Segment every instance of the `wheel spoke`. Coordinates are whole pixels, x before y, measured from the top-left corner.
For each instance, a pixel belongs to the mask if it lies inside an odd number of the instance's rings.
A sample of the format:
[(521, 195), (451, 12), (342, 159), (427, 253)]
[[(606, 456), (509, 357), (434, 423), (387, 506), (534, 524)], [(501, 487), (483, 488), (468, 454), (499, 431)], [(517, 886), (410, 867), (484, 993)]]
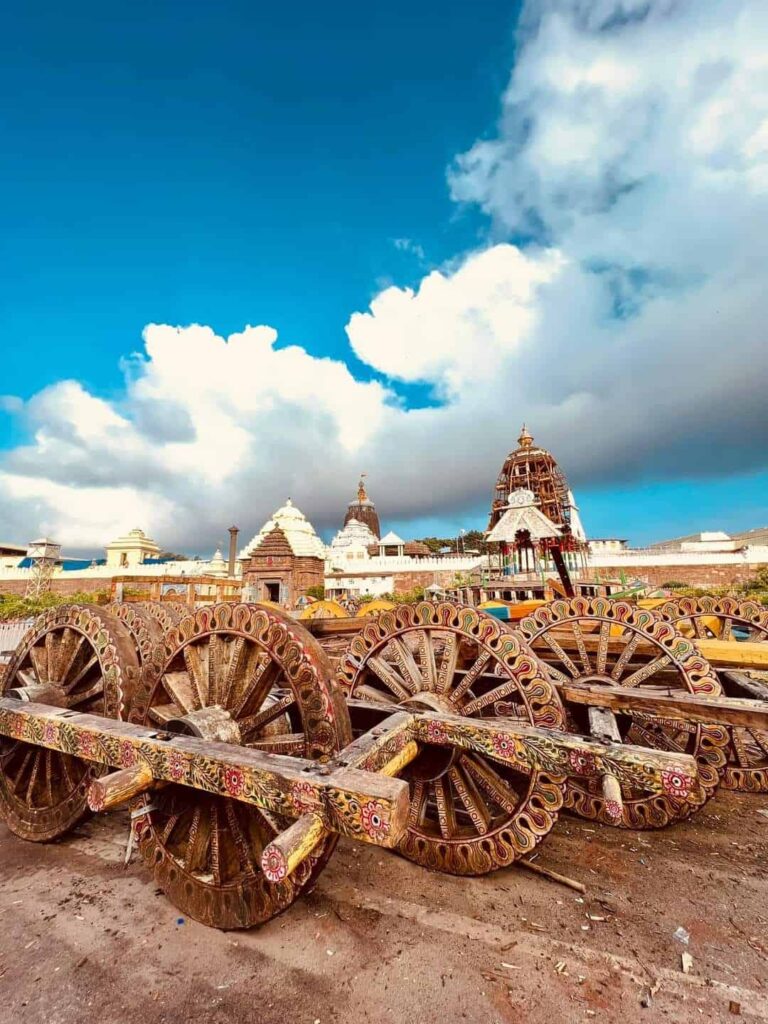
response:
[(75, 676), (71, 681), (69, 681), (63, 686), (64, 692), (68, 694), (73, 692), (81, 681), (83, 680), (91, 669), (98, 664), (98, 656), (94, 653), (79, 672)]
[(478, 833), (482, 835), (487, 833), (490, 821), (490, 815), (486, 805), (470, 777), (462, 775), (458, 767), (454, 766), (449, 770), (448, 774), (459, 797), (471, 819), (474, 826)]
[(183, 648), (183, 657), (187, 673), (195, 686), (197, 707), (202, 708), (209, 706), (209, 695), (210, 691), (209, 680), (209, 673), (208, 654), (206, 645), (188, 644)]
[(449, 696), (450, 700), (455, 703), (461, 699), (471, 688), (476, 681), (483, 673), (489, 661), (491, 656), (489, 651), (485, 650), (481, 652), (476, 660), (466, 672), (463, 678), (453, 691)]
[(622, 685), (626, 687), (636, 686), (647, 680), (663, 668), (670, 664), (672, 660), (670, 655), (666, 654), (658, 656), (634, 672), (622, 681)]
[(189, 872), (200, 871), (208, 866), (207, 861), (207, 855), (210, 843), (211, 825), (211, 819), (208, 806), (204, 808), (200, 801), (195, 807), (186, 842), (186, 849), (184, 859), (184, 867)]
[(611, 678), (618, 682), (624, 670), (631, 660), (641, 640), (641, 634), (638, 632), (634, 632), (626, 643), (622, 652), (611, 672)]
[(295, 695), (291, 692), (263, 708), (260, 712), (240, 720), (238, 723), (243, 739), (257, 733), (268, 724), (287, 712), (296, 703)]
[(388, 663), (381, 658), (373, 655), (367, 662), (367, 666), (394, 695), (401, 700), (406, 700), (413, 695), (406, 684)]
[[(564, 666), (571, 675), (572, 678), (576, 678), (581, 674), (575, 664), (555, 637), (551, 632), (544, 632), (538, 638), (546, 644), (560, 660), (560, 664)], [(559, 673), (560, 677), (566, 682), (570, 681), (561, 673)]]
[(456, 831), (455, 811), (446, 779), (442, 777), (435, 780), (433, 784), (438, 816), (438, 823), (442, 837), (446, 839), (452, 838)]
[(597, 663), (596, 670), (599, 675), (604, 675), (606, 671), (610, 628), (611, 624), (609, 620), (605, 619), (601, 624), (597, 656)]
[(571, 623), (572, 632), (574, 636), (579, 654), (584, 670), (588, 674), (592, 674), (592, 669), (586, 647), (582, 630), (579, 621), (574, 619)]
[(437, 679), (437, 692), (443, 694), (449, 689), (453, 681), (457, 664), (459, 649), (458, 636), (451, 632), (446, 638), (442, 653)]
[(518, 682), (514, 679), (508, 679), (493, 689), (478, 697), (465, 705), (462, 710), (465, 715), (470, 716), (475, 714), (485, 707), (518, 691)]
[(386, 705), (390, 705), (396, 703), (393, 698), (391, 693), (385, 693), (367, 684), (363, 684), (355, 687), (354, 694), (355, 697), (364, 699), (372, 702)]
[(420, 686), (426, 685), (427, 690), (436, 690), (438, 682), (435, 654), (433, 644), (433, 636), (422, 629), (416, 632), (417, 645), (421, 666), (421, 678), (419, 682)]
[(236, 811), (236, 802), (228, 799), (225, 803), (227, 821), (234, 845), (239, 857), (240, 863), (244, 873), (253, 876), (257, 875), (257, 869), (252, 857), (250, 847), (239, 823)]
[(36, 677), (40, 683), (48, 682), (47, 665), (47, 654), (44, 645), (34, 644), (29, 651), (29, 656), (32, 662)]
[(36, 783), (44, 751), (40, 748), (35, 749), (33, 762), (25, 795), (25, 801), (28, 806), (32, 806), (35, 783)]
[[(241, 697), (232, 708), (231, 713), (233, 718), (247, 717), (259, 711), (280, 673), (280, 666), (270, 657), (256, 648), (256, 652), (262, 656), (257, 664), (257, 668), (247, 680)], [(249, 656), (245, 664), (250, 665), (253, 659)]]
[(515, 814), (519, 803), (517, 796), (514, 792), (487, 761), (478, 754), (462, 755), (460, 763), (475, 781), (496, 804), (502, 810), (507, 814), (511, 815)]
[(64, 685), (72, 672), (81, 654), (86, 648), (85, 637), (71, 629), (65, 629), (58, 652), (58, 657), (52, 678)]
[(408, 646), (399, 638), (392, 638), (382, 652), (382, 660), (393, 662), (399, 671), (409, 696), (423, 688), (424, 680), (421, 670)]
[(304, 733), (288, 733), (269, 736), (247, 742), (245, 746), (254, 749), (283, 754), (299, 754), (304, 752), (306, 745), (306, 738)]
[(174, 703), (182, 708), (184, 713), (199, 709), (196, 694), (189, 676), (186, 671), (165, 672), (163, 679), (164, 688), (171, 697)]
[(408, 828), (420, 828), (423, 824), (428, 794), (427, 787), (423, 781), (419, 780), (414, 783), (409, 810), (408, 823)]

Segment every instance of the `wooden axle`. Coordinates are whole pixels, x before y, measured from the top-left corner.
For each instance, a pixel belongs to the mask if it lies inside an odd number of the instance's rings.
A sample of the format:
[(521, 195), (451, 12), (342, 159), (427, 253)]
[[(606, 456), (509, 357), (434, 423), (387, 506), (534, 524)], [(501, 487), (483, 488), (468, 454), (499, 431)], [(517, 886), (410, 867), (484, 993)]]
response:
[(616, 713), (636, 712), (666, 721), (676, 720), (760, 729), (768, 731), (768, 701), (748, 698), (732, 698), (721, 696), (704, 696), (677, 690), (655, 690), (574, 682), (566, 684), (555, 683), (564, 701), (594, 708), (604, 708)]
[[(621, 744), (622, 740), (616, 719), (611, 711), (590, 706), (588, 710), (590, 733), (595, 739), (605, 742), (613, 742)], [(602, 788), (607, 813), (616, 823), (622, 820), (624, 809), (621, 787), (618, 778), (609, 772), (602, 776)]]
[(87, 799), (89, 808), (95, 812), (108, 811), (126, 802), (152, 787), (155, 781), (150, 767), (146, 764), (140, 763), (134, 767), (117, 770), (93, 781), (89, 786)]

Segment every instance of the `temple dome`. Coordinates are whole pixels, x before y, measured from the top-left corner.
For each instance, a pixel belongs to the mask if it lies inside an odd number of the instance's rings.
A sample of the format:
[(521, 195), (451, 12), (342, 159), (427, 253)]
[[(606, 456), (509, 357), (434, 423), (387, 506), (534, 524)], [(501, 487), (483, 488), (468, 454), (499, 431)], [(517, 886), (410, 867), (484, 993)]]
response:
[(374, 503), (369, 497), (366, 490), (364, 480), (366, 474), (362, 474), (358, 486), (357, 498), (349, 503), (343, 524), (344, 528), (354, 519), (368, 527), (376, 540), (381, 536), (381, 530), (378, 515)]
[(268, 535), (278, 528), (284, 533), (294, 555), (325, 558), (326, 547), (307, 518), (293, 503), (289, 497), (284, 505), (273, 513), (260, 530), (242, 550), (239, 557), (245, 559), (259, 546)]

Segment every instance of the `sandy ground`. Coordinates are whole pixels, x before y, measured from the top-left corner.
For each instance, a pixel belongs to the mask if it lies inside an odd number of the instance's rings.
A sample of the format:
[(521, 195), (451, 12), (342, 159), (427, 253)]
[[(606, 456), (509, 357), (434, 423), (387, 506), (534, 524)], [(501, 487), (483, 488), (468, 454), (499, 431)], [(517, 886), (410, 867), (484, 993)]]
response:
[[(137, 858), (124, 868), (126, 821), (121, 814), (92, 819), (68, 840), (43, 847), (20, 842), (1, 827), (0, 1021), (57, 1024), (194, 1021), (323, 1024), (436, 1021), (453, 1022), (688, 1021), (768, 1020), (768, 881), (767, 874), (768, 798), (722, 794), (691, 823), (659, 833), (625, 833), (564, 817), (541, 849), (539, 862), (585, 882), (586, 897), (516, 867), (479, 880), (432, 875), (388, 853), (343, 841), (314, 893), (259, 931), (220, 933), (184, 919), (157, 891)], [(680, 969), (684, 950), (694, 958), (690, 975)], [(680, 926), (691, 935), (686, 946), (672, 936)]]

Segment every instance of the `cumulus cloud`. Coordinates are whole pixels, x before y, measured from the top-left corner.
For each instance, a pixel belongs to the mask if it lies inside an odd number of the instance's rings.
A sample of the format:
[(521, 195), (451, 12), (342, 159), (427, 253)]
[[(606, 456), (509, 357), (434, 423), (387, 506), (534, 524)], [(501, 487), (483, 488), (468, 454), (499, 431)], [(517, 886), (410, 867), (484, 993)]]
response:
[(356, 379), (343, 362), (314, 356), (298, 347), (276, 348), (274, 328), (260, 325), (223, 339), (209, 327), (148, 326), (142, 352), (124, 361), (125, 391), (120, 401), (105, 402), (72, 381), (59, 382), (23, 405), (5, 400), (4, 408), (25, 417), (32, 441), (8, 453), (0, 466), (0, 510), (13, 529), (51, 532), (66, 543), (95, 548), (120, 530), (141, 525), (171, 547), (211, 548), (232, 520), (252, 532), (288, 494), (322, 527), (336, 526), (359, 469), (368, 469), (391, 520), (450, 512), (482, 504), (522, 419), (556, 452), (576, 486), (764, 469), (768, 426), (763, 397), (768, 386), (765, 222), (768, 211), (768, 7), (760, 0), (533, 0), (523, 10), (515, 61), (495, 131), (457, 157), (448, 175), (455, 202), (482, 208), (490, 224), (488, 245), (426, 275), (416, 288), (388, 287), (348, 320), (346, 330), (353, 352), (384, 380), (427, 384), (439, 402), (430, 408), (406, 409), (387, 384)]

